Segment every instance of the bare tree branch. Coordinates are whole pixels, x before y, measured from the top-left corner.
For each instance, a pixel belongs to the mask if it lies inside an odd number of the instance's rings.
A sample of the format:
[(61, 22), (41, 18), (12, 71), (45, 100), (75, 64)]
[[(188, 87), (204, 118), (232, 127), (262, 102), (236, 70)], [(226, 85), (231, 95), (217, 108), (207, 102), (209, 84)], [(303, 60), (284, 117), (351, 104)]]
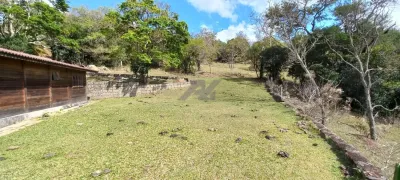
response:
[(374, 107), (373, 105), (373, 110), (375, 110), (377, 108), (381, 108), (387, 111), (392, 112), (397, 110), (400, 109), (400, 106), (396, 106), (395, 108), (391, 109), (385, 107), (381, 105), (375, 105)]

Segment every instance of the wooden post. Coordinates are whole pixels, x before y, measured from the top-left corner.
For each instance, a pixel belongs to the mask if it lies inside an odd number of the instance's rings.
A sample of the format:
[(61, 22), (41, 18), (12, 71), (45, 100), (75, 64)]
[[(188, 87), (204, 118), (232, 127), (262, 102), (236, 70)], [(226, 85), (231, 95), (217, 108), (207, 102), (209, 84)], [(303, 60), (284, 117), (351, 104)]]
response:
[(49, 93), (49, 107), (52, 107), (52, 76), (51, 67), (49, 64), (48, 69), (49, 85), (48, 89)]
[(71, 98), (71, 88), (72, 84), (71, 77), (72, 79), (71, 75), (71, 71), (67, 69), (67, 73), (68, 85), (67, 89), (68, 97), (68, 101), (70, 105), (72, 103)]
[(22, 87), (24, 102), (24, 111), (27, 112), (28, 112), (28, 100), (27, 95), (28, 97), (27, 93), (26, 72), (25, 73), (26, 69), (25, 66), (26, 66), (24, 61), (21, 61), (23, 76), (23, 89)]
[[(84, 94), (85, 100), (83, 101), (88, 101), (87, 92), (87, 74), (85, 70), (83, 78), (83, 84), (82, 84), (85, 91), (85, 96)], [(122, 62), (121, 60), (121, 64), (122, 66)]]

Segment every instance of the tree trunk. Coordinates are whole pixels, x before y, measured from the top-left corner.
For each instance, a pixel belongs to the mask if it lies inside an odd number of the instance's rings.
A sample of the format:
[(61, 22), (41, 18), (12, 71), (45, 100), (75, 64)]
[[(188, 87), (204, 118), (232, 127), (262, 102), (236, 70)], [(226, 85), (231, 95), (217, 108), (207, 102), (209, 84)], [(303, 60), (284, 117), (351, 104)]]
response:
[(15, 33), (13, 25), (13, 20), (12, 22), (13, 17), (14, 16), (10, 15), (9, 20), (8, 28), (10, 35), (10, 37), (14, 37)]
[(321, 113), (321, 122), (324, 126), (326, 122), (325, 122), (327, 118), (326, 115), (325, 105), (323, 100), (322, 97), (323, 98), (318, 85), (315, 80), (311, 73), (307, 67), (304, 63), (304, 62), (297, 54), (297, 58), (300, 63), (300, 64), (302, 68), (306, 73), (308, 77), (307, 77), (311, 82), (316, 92), (317, 96), (317, 98), (321, 98), (321, 100), (319, 105)]
[(365, 97), (366, 111), (366, 115), (369, 123), (370, 133), (371, 139), (376, 140), (377, 140), (376, 127), (375, 118), (373, 114), (373, 108), (372, 104), (371, 93), (370, 91), (371, 89), (364, 78), (363, 79), (364, 75), (361, 74), (362, 78), (361, 78), (364, 89)]
[(148, 83), (148, 79), (146, 74), (142, 74), (141, 72), (140, 77), (140, 83), (145, 84), (147, 84)]
[(326, 112), (324, 104), (324, 103), (323, 101), (321, 105), (320, 103), (321, 115), (321, 122), (324, 126), (326, 122)]
[(263, 79), (264, 77), (264, 66), (265, 64), (263, 58), (261, 58), (260, 69), (259, 68), (260, 75), (260, 79)]
[(375, 119), (372, 111), (372, 107), (371, 109), (367, 108), (367, 116), (369, 123), (370, 129), (371, 139), (376, 140), (377, 140), (376, 127)]
[(200, 71), (201, 69), (201, 65), (199, 60), (197, 61), (196, 62), (197, 66), (197, 70)]
[(261, 80), (262, 79), (260, 75), (259, 77), (259, 72), (257, 67), (254, 67), (257, 78), (258, 76)]

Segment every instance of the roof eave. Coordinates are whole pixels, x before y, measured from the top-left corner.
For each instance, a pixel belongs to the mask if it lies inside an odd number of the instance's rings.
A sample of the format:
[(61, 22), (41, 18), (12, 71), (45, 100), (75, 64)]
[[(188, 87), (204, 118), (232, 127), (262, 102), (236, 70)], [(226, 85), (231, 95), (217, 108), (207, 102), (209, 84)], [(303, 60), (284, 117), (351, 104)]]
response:
[(98, 71), (82, 67), (76, 67), (73, 65), (65, 64), (61, 62), (57, 63), (40, 60), (33, 58), (12, 54), (5, 52), (1, 52), (0, 50), (0, 56), (18, 60), (31, 62), (34, 63), (42, 64), (64, 68), (81, 71), (91, 72), (98, 73)]

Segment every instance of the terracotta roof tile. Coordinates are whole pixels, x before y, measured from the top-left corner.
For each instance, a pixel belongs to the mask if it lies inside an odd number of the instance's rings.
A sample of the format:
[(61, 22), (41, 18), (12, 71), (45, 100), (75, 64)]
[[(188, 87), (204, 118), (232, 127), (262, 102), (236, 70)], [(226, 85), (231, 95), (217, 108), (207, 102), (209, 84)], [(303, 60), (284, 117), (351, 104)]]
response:
[(77, 70), (93, 72), (97, 72), (97, 71), (87, 68), (72, 64), (62, 62), (51, 59), (50, 58), (42, 57), (21, 52), (11, 50), (2, 48), (0, 48), (0, 56), (7, 57), (20, 60), (33, 62), (36, 63), (40, 63), (45, 64), (73, 69)]

